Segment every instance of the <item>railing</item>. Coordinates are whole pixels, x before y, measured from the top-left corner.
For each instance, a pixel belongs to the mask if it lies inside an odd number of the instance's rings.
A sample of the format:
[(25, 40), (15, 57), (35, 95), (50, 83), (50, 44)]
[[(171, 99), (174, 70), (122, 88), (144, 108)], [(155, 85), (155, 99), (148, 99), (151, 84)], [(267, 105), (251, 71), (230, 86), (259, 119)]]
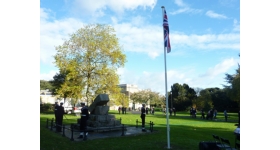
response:
[[(65, 130), (70, 130), (71, 132), (71, 136), (70, 140), (73, 141), (74, 141), (73, 134), (74, 136), (74, 132), (83, 132), (83, 139), (84, 141), (87, 140), (86, 132), (92, 132), (100, 130), (109, 129), (109, 130), (119, 128), (121, 128), (122, 131), (121, 136), (124, 136), (125, 135), (124, 132), (126, 130), (126, 126), (123, 125), (125, 124), (121, 124), (121, 126), (104, 127), (97, 127), (84, 130), (75, 130), (74, 128), (74, 124), (72, 124), (71, 123), (70, 128), (65, 127), (65, 125), (60, 125), (56, 124), (56, 126), (62, 127), (62, 136), (65, 137)], [(50, 119), (52, 120), (47, 119), (46, 126), (46, 128), (50, 128), (51, 131), (52, 129), (53, 131), (54, 125), (54, 118)], [(50, 123), (50, 127), (49, 126), (49, 121)], [(120, 121), (121, 123), (121, 119), (120, 117)]]
[[(155, 124), (154, 123), (150, 121), (149, 123), (145, 122), (145, 124), (149, 124), (150, 127), (150, 131), (153, 132), (153, 127)], [(138, 128), (138, 122), (139, 124), (143, 122), (138, 121), (138, 119), (136, 119), (136, 128)]]

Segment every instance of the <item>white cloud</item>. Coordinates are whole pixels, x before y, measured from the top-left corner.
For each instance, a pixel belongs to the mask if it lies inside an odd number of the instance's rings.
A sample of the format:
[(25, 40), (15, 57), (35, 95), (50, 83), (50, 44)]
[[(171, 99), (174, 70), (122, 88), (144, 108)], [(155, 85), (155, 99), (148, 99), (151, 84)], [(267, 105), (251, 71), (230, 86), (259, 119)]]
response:
[(213, 11), (210, 10), (206, 12), (206, 16), (208, 16), (212, 18), (222, 19), (226, 19), (228, 18), (224, 15), (216, 13)]
[[(228, 72), (232, 67), (236, 67), (239, 60), (234, 59), (230, 58), (226, 59), (205, 71), (203, 74), (198, 76), (198, 69), (191, 67), (180, 68), (168, 70), (167, 75), (167, 89), (170, 90), (170, 86), (175, 83), (183, 84), (184, 83), (188, 84), (191, 87), (198, 87), (202, 88), (217, 87), (218, 84), (221, 89), (224, 81), (224, 74)], [(136, 85), (142, 89), (150, 89), (154, 91), (158, 92), (163, 95), (165, 94), (165, 71), (157, 72), (149, 72), (145, 71), (140, 74), (132, 72), (123, 68), (118, 72), (121, 76), (120, 80), (122, 84), (123, 83), (128, 83)]]
[(108, 8), (115, 12), (116, 13), (120, 14), (124, 12), (126, 10), (133, 10), (138, 8), (139, 7), (144, 9), (148, 8), (153, 9), (157, 2), (157, 0), (102, 0), (98, 1), (88, 0), (75, 0), (74, 2), (74, 6), (84, 11), (90, 12), (92, 14), (98, 13), (98, 16), (100, 16), (104, 15), (104, 12), (102, 12)]
[(53, 80), (53, 76), (57, 73), (57, 71), (51, 70), (50, 72), (46, 73), (44, 73), (40, 74), (40, 80), (47, 80), (45, 81)]
[(48, 19), (51, 18), (50, 14), (51, 12), (41, 8), (40, 27), (40, 60), (42, 63), (51, 64), (54, 62), (53, 54), (54, 56), (56, 52), (54, 47), (63, 44), (63, 39), (67, 39), (69, 38), (68, 34), (70, 34), (77, 30), (79, 28), (83, 26), (83, 23), (78, 20), (72, 18), (68, 18), (66, 19), (49, 21)]
[(190, 7), (184, 7), (186, 8), (181, 8), (175, 11), (170, 12), (171, 15), (174, 15), (186, 12), (187, 13), (201, 13), (202, 11), (203, 10), (188, 8)]
[(225, 34), (219, 34), (217, 35), (213, 34), (197, 35), (193, 34), (191, 35), (187, 35), (180, 33), (175, 33), (170, 35), (171, 43), (171, 47), (173, 43), (175, 45), (188, 46), (199, 49), (206, 49), (211, 50), (216, 49), (214, 50), (221, 49), (234, 49), (239, 50), (240, 36), (239, 34), (231, 34), (233, 33)]
[(194, 9), (190, 7), (185, 3), (181, 0), (175, 0), (175, 4), (181, 8), (175, 11), (170, 12), (171, 15), (174, 15), (186, 12), (187, 13), (200, 13), (203, 11), (199, 9)]
[(227, 59), (220, 63), (216, 65), (212, 68), (207, 69), (209, 70), (204, 74), (200, 76), (203, 77), (205, 77), (210, 78), (210, 79), (215, 77), (219, 75), (220, 74), (224, 74), (232, 67), (237, 65), (238, 61), (232, 58), (231, 59)]
[[(229, 59), (225, 59), (220, 63), (211, 68), (209, 68), (206, 72), (199, 76), (197, 76), (197, 71), (195, 68), (191, 68), (189, 67), (176, 69), (168, 70), (167, 75), (167, 90), (170, 90), (170, 86), (175, 83), (183, 84), (185, 83), (189, 85), (191, 87), (198, 87), (202, 88), (217, 87), (219, 84), (221, 89), (224, 81), (224, 74), (230, 69), (235, 66), (236, 66), (239, 61), (232, 58)], [(120, 80), (122, 84), (123, 83), (128, 83), (136, 85), (140, 88), (143, 89), (150, 89), (153, 91), (159, 92), (160, 94), (165, 95), (165, 73), (164, 71), (160, 72), (149, 72), (145, 71), (140, 74), (138, 74), (129, 71), (124, 68), (123, 68), (118, 72), (121, 76)]]
[[(163, 33), (161, 25), (150, 25), (142, 16), (137, 16), (133, 18), (132, 17), (131, 22), (123, 23), (118, 23), (118, 20), (114, 17), (110, 18), (113, 20), (113, 26), (119, 39), (120, 44), (125, 51), (129, 51), (142, 53), (146, 53), (149, 57), (153, 58), (157, 57), (164, 52), (162, 51), (163, 45)], [(63, 44), (63, 39), (67, 39), (69, 38), (68, 34), (75, 32), (79, 28), (83, 26), (83, 22), (72, 18), (69, 18), (60, 20), (48, 21), (47, 18), (50, 18), (49, 12), (41, 9), (40, 44), (40, 59), (42, 63), (52, 64), (54, 61), (53, 56), (56, 52), (54, 47)], [(240, 34), (222, 34), (216, 35), (212, 34), (200, 35), (188, 35), (174, 31), (170, 35), (171, 46), (175, 48), (187, 46), (199, 49), (235, 49), (239, 50), (239, 46)]]
[[(125, 51), (130, 51), (134, 52), (145, 53), (152, 58), (156, 57), (163, 53), (162, 49), (163, 47), (163, 33), (161, 25), (150, 25), (146, 22), (144, 23), (136, 23), (133, 21), (132, 22), (122, 23), (113, 25), (115, 29), (121, 45), (122, 45)], [(194, 35), (188, 35), (174, 31), (173, 31), (170, 37), (171, 46), (176, 48), (189, 46), (198, 49), (210, 50), (227, 49), (239, 50), (240, 46), (239, 47), (240, 39), (240, 35), (231, 33), (227, 34), (216, 34), (218, 35), (212, 34), (198, 35), (192, 34)], [(141, 22), (144, 22), (144, 19), (133, 19), (131, 20), (137, 20)]]
[(181, 7), (183, 7), (187, 5), (181, 0), (175, 0), (175, 4)]
[(121, 24), (115, 24), (114, 27), (116, 31), (116, 33), (120, 41), (120, 45), (122, 45), (125, 51), (131, 51), (135, 52), (146, 53), (152, 58), (159, 56), (162, 52), (163, 44), (162, 46), (163, 40), (163, 34), (162, 27), (160, 26), (146, 25), (142, 27), (138, 27), (133, 23), (123, 23)]
[(234, 19), (233, 30), (234, 31), (238, 31), (239, 33), (240, 29), (240, 25), (236, 19)]

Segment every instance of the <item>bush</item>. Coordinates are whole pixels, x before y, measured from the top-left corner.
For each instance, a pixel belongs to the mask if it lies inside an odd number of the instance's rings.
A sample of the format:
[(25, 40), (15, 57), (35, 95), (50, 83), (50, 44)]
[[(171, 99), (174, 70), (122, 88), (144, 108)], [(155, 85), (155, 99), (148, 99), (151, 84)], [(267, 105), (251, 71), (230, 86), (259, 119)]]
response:
[(54, 111), (54, 105), (49, 103), (45, 103), (47, 104), (40, 104), (40, 112), (47, 112)]
[(158, 108), (154, 108), (155, 111), (160, 112), (162, 111), (162, 108), (160, 107), (156, 107)]

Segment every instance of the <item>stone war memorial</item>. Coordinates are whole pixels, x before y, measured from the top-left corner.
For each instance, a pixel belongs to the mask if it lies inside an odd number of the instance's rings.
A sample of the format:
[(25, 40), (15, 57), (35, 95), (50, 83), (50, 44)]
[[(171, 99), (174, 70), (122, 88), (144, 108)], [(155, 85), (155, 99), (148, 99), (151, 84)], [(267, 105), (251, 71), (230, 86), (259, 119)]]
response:
[[(109, 109), (109, 105), (108, 107), (107, 104), (109, 101), (109, 96), (106, 94), (99, 94), (95, 99), (92, 104), (88, 107), (90, 113), (89, 118), (87, 122), (87, 129), (90, 130), (92, 129), (93, 130), (95, 129), (100, 131), (105, 130), (103, 131), (110, 130), (121, 130), (122, 128), (121, 120), (117, 120), (115, 117), (115, 115), (108, 114)], [(79, 129), (79, 120), (81, 119), (78, 119), (77, 123), (76, 128)]]

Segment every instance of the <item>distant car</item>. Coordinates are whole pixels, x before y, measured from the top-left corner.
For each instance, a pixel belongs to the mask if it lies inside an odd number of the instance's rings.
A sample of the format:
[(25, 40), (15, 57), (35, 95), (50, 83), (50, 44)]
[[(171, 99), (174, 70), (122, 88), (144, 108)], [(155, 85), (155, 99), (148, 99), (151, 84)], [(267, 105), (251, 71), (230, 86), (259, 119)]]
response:
[(80, 103), (77, 103), (74, 108), (73, 112), (76, 114), (80, 114), (81, 113), (81, 109), (82, 107)]

